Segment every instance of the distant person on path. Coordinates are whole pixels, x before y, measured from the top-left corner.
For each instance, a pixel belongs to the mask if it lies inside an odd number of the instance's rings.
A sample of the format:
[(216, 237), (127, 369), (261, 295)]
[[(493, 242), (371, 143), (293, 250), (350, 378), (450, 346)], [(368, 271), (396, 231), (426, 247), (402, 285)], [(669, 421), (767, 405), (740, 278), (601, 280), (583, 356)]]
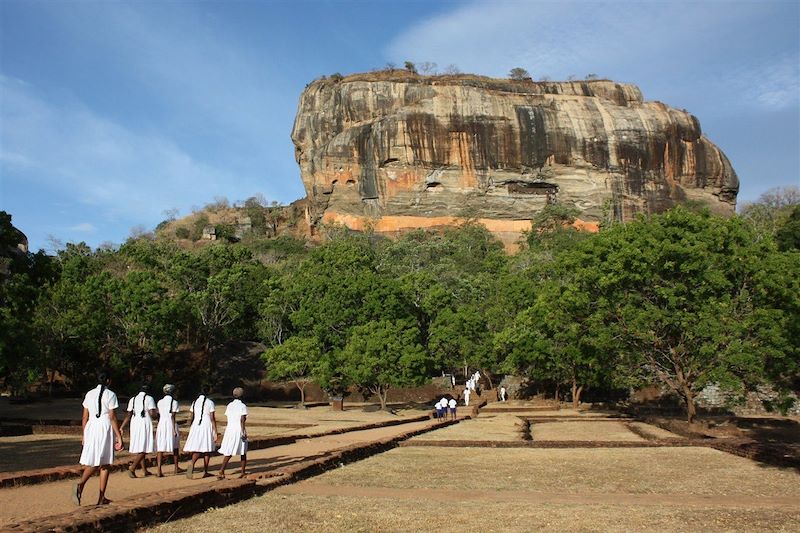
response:
[(84, 487), (89, 478), (99, 469), (100, 473), (99, 495), (97, 505), (105, 505), (111, 502), (105, 496), (110, 471), (108, 466), (114, 462), (114, 452), (122, 449), (123, 445), (122, 434), (118, 425), (115, 411), (118, 407), (117, 395), (108, 388), (111, 382), (110, 378), (106, 372), (100, 371), (97, 375), (98, 386), (87, 392), (83, 401), (82, 427), (83, 425), (82, 448), (80, 463), (84, 468), (80, 481), (74, 485), (72, 496), (75, 504), (80, 505)]
[(471, 393), (469, 386), (464, 390), (464, 398), (465, 406), (469, 406), (470, 395)]
[(225, 469), (229, 461), (233, 455), (241, 455), (241, 472), (238, 478), (244, 478), (246, 472), (248, 441), (246, 429), (246, 420), (248, 412), (246, 405), (241, 400), (245, 391), (240, 387), (236, 387), (233, 391), (234, 400), (228, 404), (225, 413), (227, 420), (227, 426), (218, 452), (224, 456), (222, 465), (217, 476), (220, 480), (225, 478)]
[(501, 386), (500, 389), (500, 398), (501, 402), (506, 402), (506, 390), (505, 386)]
[(452, 420), (456, 420), (456, 415), (457, 403), (455, 399), (451, 398), (448, 403), (450, 414)]
[(174, 466), (174, 474), (177, 475), (185, 471), (179, 468), (179, 431), (175, 415), (179, 410), (179, 403), (174, 399), (175, 391), (175, 386), (171, 384), (166, 384), (163, 389), (165, 395), (157, 404), (159, 415), (159, 421), (156, 433), (155, 446), (157, 454), (157, 477), (163, 477), (162, 466), (163, 454), (172, 454)]
[(186, 471), (186, 477), (192, 479), (196, 462), (202, 454), (204, 466), (203, 477), (212, 477), (208, 472), (210, 454), (216, 450), (217, 432), (215, 417), (215, 403), (207, 396), (211, 389), (207, 384), (201, 388), (202, 393), (191, 405), (192, 415), (190, 425), (190, 431), (184, 446), (184, 451), (192, 453), (191, 461)]
[(156, 405), (153, 397), (148, 394), (150, 387), (146, 384), (141, 387), (140, 392), (129, 400), (126, 416), (119, 429), (124, 432), (125, 427), (130, 423), (130, 432), (129, 453), (136, 456), (128, 469), (129, 477), (136, 478), (135, 470), (141, 464), (144, 477), (153, 475), (148, 471), (145, 459), (147, 454), (155, 451), (154, 435), (152, 418), (156, 413)]
[(454, 374), (452, 374), (450, 375), (451, 379), (451, 388), (454, 389), (456, 385), (456, 379)]
[(441, 400), (440, 400), (435, 403), (434, 409), (435, 407), (435, 416), (437, 421), (441, 420), (443, 415), (442, 411), (442, 407)]

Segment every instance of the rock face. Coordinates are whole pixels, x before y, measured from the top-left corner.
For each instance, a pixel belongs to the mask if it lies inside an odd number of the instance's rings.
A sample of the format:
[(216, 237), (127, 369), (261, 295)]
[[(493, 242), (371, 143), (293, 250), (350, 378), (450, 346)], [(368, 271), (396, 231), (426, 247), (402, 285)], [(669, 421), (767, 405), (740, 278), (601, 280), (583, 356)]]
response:
[(396, 71), (314, 81), (302, 94), (292, 135), (309, 203), (307, 216), (312, 227), (322, 222), (338, 222), (359, 230), (368, 224), (381, 233), (450, 224), (467, 215), (477, 218), (509, 245), (530, 227), (532, 216), (551, 202), (578, 207), (582, 224), (590, 229), (605, 217), (624, 222), (638, 213), (660, 212), (684, 201), (700, 201), (719, 214), (733, 214), (738, 190), (738, 178), (724, 154), (702, 134), (696, 117), (658, 102), (645, 102), (637, 86), (602, 80), (574, 82), (518, 82), (463, 75), (424, 77)]

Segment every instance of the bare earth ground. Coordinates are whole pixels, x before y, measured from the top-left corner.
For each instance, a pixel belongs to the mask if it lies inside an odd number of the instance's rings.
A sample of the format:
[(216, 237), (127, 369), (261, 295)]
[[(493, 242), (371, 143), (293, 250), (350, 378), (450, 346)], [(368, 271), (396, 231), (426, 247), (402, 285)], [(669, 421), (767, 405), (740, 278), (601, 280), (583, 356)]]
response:
[(481, 415), (477, 419), (444, 428), (417, 436), (410, 439), (411, 441), (472, 440), (521, 441), (521, 430), (523, 423), (519, 417), (508, 414), (499, 414), (497, 415)]
[[(276, 435), (319, 434), (333, 429), (354, 427), (377, 422), (421, 415), (426, 412), (412, 409), (398, 410), (396, 415), (383, 411), (364, 411), (363, 405), (352, 405), (344, 411), (334, 411), (328, 406), (299, 409), (291, 407), (249, 407), (248, 424), (248, 433), (254, 437)], [(71, 435), (27, 435), (11, 437), (0, 437), (0, 472), (43, 468), (76, 464), (81, 453), (80, 427), (73, 427)], [(28, 413), (18, 405), (9, 406), (5, 399), (0, 405), (0, 416), (49, 420), (80, 421), (81, 411), (80, 400), (64, 400), (59, 402), (30, 404)], [(226, 425), (225, 404), (216, 406), (216, 417), (218, 421), (218, 432), (223, 433)], [(187, 437), (188, 406), (180, 405), (185, 410), (177, 416), (181, 425), (182, 441)], [(128, 454), (123, 451), (117, 457), (123, 457)], [(126, 430), (126, 446), (129, 434)]]
[[(768, 466), (712, 449), (699, 447), (534, 449), (526, 448), (495, 449), (471, 447), (449, 448), (401, 447), (274, 491), (249, 501), (155, 528), (156, 533), (231, 530), (250, 532), (272, 530), (324, 532), (369, 531), (613, 531), (800, 531), (800, 475), (793, 470)], [(433, 432), (446, 441), (466, 435), (468, 440), (509, 439), (512, 435), (512, 417), (471, 420)], [(623, 432), (616, 422), (589, 422), (593, 440), (612, 441)], [(669, 433), (644, 423), (638, 430), (663, 438)]]
[(643, 439), (629, 430), (623, 422), (609, 421), (563, 421), (559, 422), (532, 423), (530, 429), (532, 441), (643, 441)]
[[(248, 453), (248, 471), (252, 473), (264, 472), (323, 455), (327, 452), (355, 443), (365, 443), (428, 426), (432, 422), (427, 421), (380, 428), (301, 440), (289, 445), (273, 447)], [(0, 489), (0, 531), (3, 525), (71, 511), (81, 513), (71, 501), (71, 489), (76, 480), (63, 480), (11, 488)], [(163, 478), (154, 477), (131, 479), (123, 472), (111, 474), (107, 496), (113, 500), (127, 498), (142, 494), (201, 483), (214, 483), (216, 478), (201, 479), (199, 471), (194, 480), (189, 480), (182, 476), (169, 475)], [(84, 488), (84, 504), (89, 505), (95, 503), (97, 496), (97, 477), (93, 477)], [(240, 464), (237, 456), (228, 464), (228, 475), (237, 475)], [(220, 456), (216, 455), (212, 460), (211, 472), (216, 473), (221, 462)]]

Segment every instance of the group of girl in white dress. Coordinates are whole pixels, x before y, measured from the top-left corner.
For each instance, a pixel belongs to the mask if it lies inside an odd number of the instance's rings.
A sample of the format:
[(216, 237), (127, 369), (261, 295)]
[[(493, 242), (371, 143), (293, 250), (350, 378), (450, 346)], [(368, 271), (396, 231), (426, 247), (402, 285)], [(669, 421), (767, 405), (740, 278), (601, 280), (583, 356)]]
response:
[[(72, 496), (75, 504), (80, 505), (84, 487), (89, 478), (99, 470), (100, 476), (99, 506), (111, 503), (105, 496), (111, 464), (114, 462), (114, 452), (123, 449), (123, 430), (130, 424), (129, 452), (134, 458), (127, 471), (129, 477), (136, 478), (136, 470), (140, 465), (144, 476), (153, 475), (147, 468), (146, 455), (157, 452), (157, 477), (163, 477), (162, 462), (164, 454), (172, 454), (175, 474), (184, 473), (179, 467), (179, 445), (180, 435), (175, 413), (180, 412), (173, 385), (164, 385), (164, 397), (156, 404), (146, 385), (128, 403), (126, 416), (121, 425), (117, 424), (116, 411), (118, 404), (117, 396), (108, 388), (110, 381), (107, 373), (99, 372), (97, 386), (86, 394), (83, 403), (83, 446), (80, 463), (84, 468), (80, 481), (73, 486)], [(224, 480), (227, 464), (233, 455), (241, 455), (241, 477), (245, 477), (246, 471), (248, 441), (246, 429), (247, 406), (242, 402), (243, 389), (238, 387), (233, 390), (234, 400), (229, 403), (225, 412), (228, 422), (219, 450), (216, 445), (219, 437), (214, 413), (216, 404), (208, 397), (209, 387), (203, 386), (201, 395), (192, 403), (189, 433), (183, 451), (191, 454), (191, 460), (185, 472), (188, 479), (192, 478), (197, 460), (203, 457), (203, 477), (211, 476), (208, 471), (211, 455), (217, 450), (223, 457), (223, 463), (217, 477)], [(159, 421), (155, 433), (153, 429), (153, 419), (157, 414)]]

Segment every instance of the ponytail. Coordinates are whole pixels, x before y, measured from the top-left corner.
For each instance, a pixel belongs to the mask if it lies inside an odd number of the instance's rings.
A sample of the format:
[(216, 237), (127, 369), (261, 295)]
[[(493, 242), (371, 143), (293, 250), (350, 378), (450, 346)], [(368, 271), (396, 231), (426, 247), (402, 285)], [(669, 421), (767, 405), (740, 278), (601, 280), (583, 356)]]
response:
[(100, 391), (98, 397), (98, 405), (97, 409), (96, 418), (100, 418), (101, 417), (102, 405), (102, 398), (106, 387), (105, 383), (101, 383), (101, 386)]
[(201, 411), (198, 424), (199, 426), (200, 424), (201, 426), (204, 415), (204, 408), (207, 397), (206, 395), (203, 395), (203, 401), (201, 405)]
[(142, 392), (143, 396), (142, 397), (142, 409), (140, 413), (140, 415), (143, 419), (145, 416), (145, 406), (146, 392)]
[(102, 409), (102, 401), (103, 395), (109, 380), (109, 373), (104, 369), (102, 369), (97, 372), (97, 381), (100, 386), (100, 390), (98, 395), (98, 399), (97, 408), (96, 418), (100, 418)]

